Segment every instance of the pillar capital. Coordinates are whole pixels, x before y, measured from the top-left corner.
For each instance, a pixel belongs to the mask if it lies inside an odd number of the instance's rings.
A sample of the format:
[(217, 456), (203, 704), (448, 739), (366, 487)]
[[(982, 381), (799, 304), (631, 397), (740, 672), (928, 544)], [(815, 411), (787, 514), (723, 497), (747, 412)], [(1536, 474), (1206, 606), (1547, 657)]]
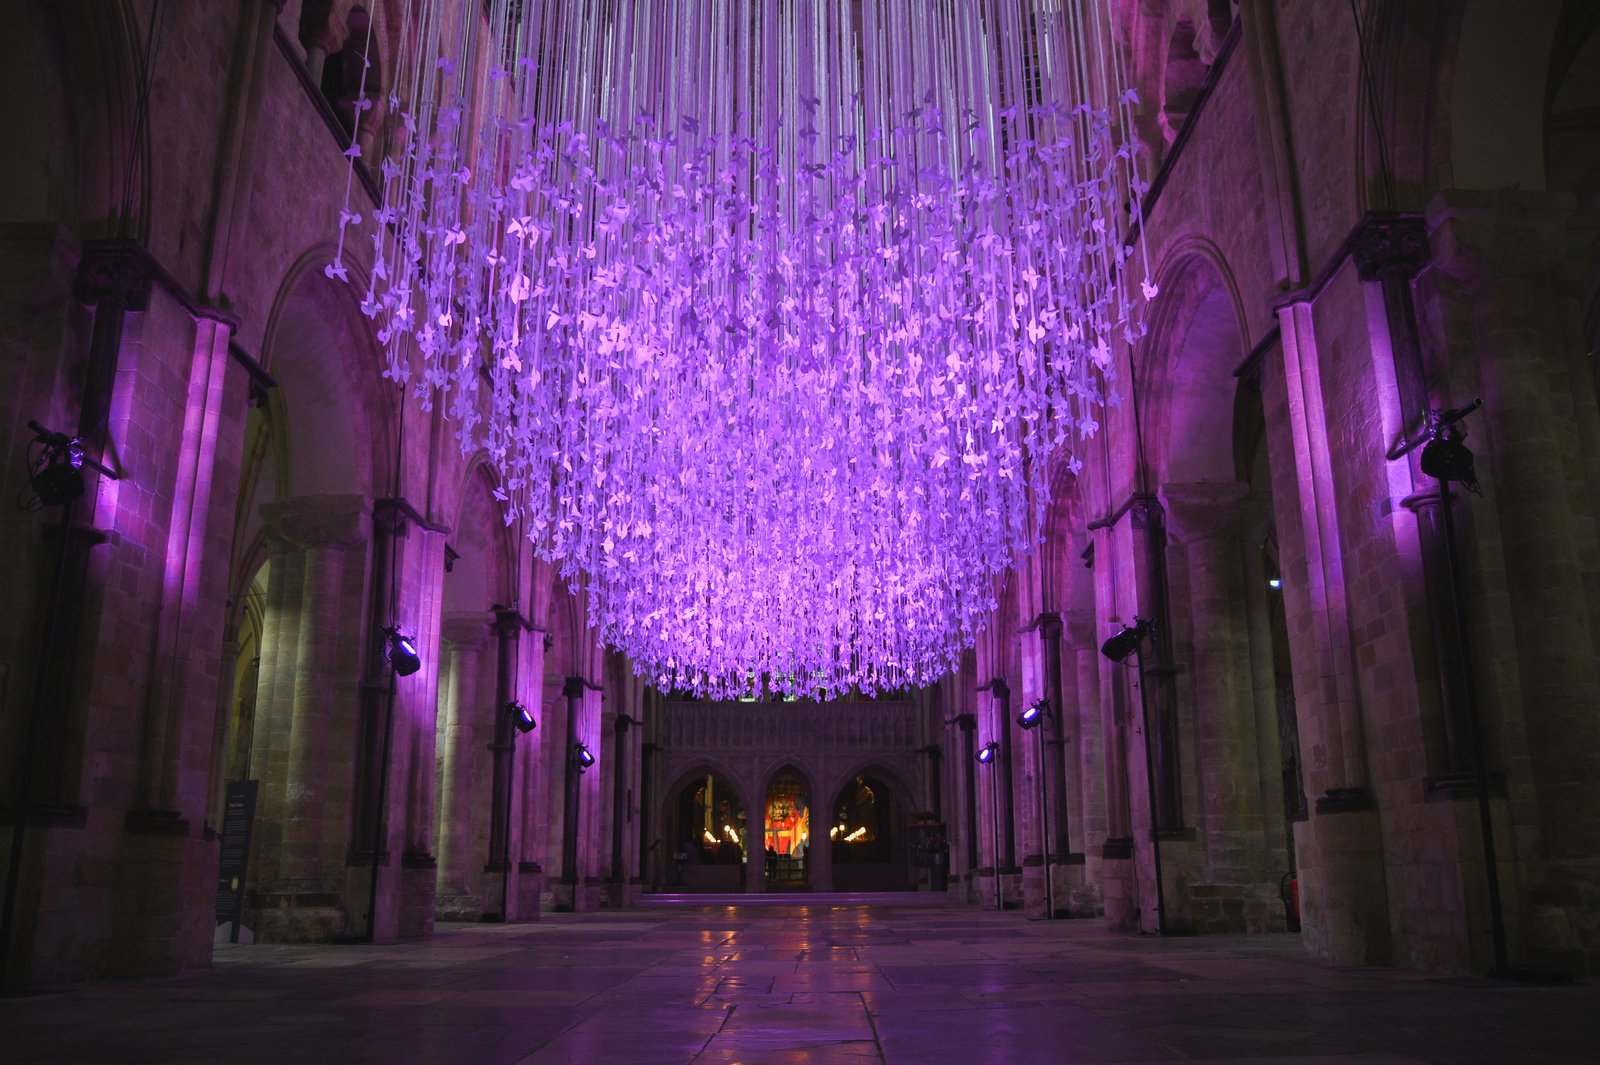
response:
[(1169, 528), (1180, 541), (1187, 543), (1211, 539), (1224, 539), (1237, 535), (1249, 522), (1252, 516), (1248, 486), (1239, 482), (1191, 482), (1163, 485), (1159, 493), (1169, 518)]
[(1427, 227), (1436, 252), (1433, 258), (1436, 267), (1457, 281), (1469, 293), (1495, 291), (1511, 280), (1543, 285), (1553, 266), (1567, 259), (1584, 244), (1583, 232), (1570, 224), (1574, 205), (1567, 195), (1516, 190), (1483, 191), (1451, 189), (1440, 194), (1427, 208)]
[(74, 284), (77, 299), (88, 306), (97, 306), (103, 302), (114, 302), (129, 310), (142, 311), (146, 309), (158, 268), (146, 249), (135, 240), (106, 240), (85, 244)]
[(458, 649), (465, 650), (480, 649), (486, 645), (490, 627), (494, 620), (494, 615), (487, 612), (450, 612), (441, 617), (440, 638)]
[(403, 497), (387, 497), (374, 500), (372, 507), (373, 517), (378, 526), (395, 536), (403, 537), (412, 524), (426, 531), (450, 534), (450, 527), (428, 519)]
[(1432, 260), (1425, 221), (1419, 214), (1370, 213), (1351, 237), (1350, 252), (1361, 281), (1411, 280)]
[(317, 495), (263, 504), (261, 511), (270, 539), (280, 544), (303, 549), (320, 546), (342, 548), (358, 545), (366, 541), (371, 507), (366, 497), (359, 495)]

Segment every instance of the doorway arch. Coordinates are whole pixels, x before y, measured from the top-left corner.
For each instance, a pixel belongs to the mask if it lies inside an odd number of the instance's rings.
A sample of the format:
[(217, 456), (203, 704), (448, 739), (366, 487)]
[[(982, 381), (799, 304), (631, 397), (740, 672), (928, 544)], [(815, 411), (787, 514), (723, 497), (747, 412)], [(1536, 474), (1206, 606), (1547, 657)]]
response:
[(889, 772), (873, 764), (845, 777), (829, 807), (828, 844), (831, 850), (833, 889), (848, 892), (879, 892), (912, 890), (905, 790)]

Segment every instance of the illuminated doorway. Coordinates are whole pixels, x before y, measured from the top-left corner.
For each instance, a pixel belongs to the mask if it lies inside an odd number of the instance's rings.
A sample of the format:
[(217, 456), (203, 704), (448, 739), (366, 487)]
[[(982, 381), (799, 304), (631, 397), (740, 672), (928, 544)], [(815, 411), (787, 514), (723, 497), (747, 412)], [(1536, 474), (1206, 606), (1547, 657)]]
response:
[(766, 792), (765, 809), (765, 877), (767, 885), (780, 889), (791, 889), (809, 885), (810, 815), (809, 790), (802, 776), (792, 768), (785, 768), (773, 777)]

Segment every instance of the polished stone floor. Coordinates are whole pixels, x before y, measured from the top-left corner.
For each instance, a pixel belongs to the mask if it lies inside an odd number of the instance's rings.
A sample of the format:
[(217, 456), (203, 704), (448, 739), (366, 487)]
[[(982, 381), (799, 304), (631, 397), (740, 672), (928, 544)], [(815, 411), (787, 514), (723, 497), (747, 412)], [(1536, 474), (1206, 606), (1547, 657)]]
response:
[(1093, 921), (1028, 922), (1018, 914), (944, 907), (768, 906), (699, 908), (549, 916), (536, 925), (442, 927), (430, 941), (392, 945), (220, 947), (214, 971), (176, 980), (98, 983), (0, 1001), (0, 1063), (461, 1063), (465, 1065), (781, 1065), (1127, 1063), (1202, 1060), (1223, 1063), (1342, 1062), (1387, 1065), (1421, 1062), (1545, 1065), (1600, 1061), (1600, 989), (1433, 979), (1402, 971), (1338, 971), (1303, 957), (1293, 936), (1160, 939), (1111, 935)]

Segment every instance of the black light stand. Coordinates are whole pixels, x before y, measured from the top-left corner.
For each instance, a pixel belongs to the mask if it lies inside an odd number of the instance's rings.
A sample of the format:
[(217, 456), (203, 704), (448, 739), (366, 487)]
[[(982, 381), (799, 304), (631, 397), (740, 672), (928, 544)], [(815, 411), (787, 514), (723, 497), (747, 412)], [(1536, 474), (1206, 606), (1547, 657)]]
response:
[(36, 510), (48, 505), (64, 505), (59, 526), (59, 552), (46, 600), (38, 665), (34, 681), (32, 705), (23, 730), (16, 805), (3, 902), (0, 912), (0, 988), (8, 989), (14, 918), (24, 855), (24, 840), (30, 806), (38, 722), (50, 697), (49, 680), (53, 667), (61, 597), (69, 559), (76, 500), (83, 494), (81, 467), (87, 465), (112, 481), (119, 479), (117, 473), (85, 454), (80, 441), (30, 420), (28, 424), (35, 434), (35, 444), (40, 446), (30, 472), (30, 486), (35, 494), (35, 501), (23, 503), (26, 510)]
[(1153, 638), (1153, 622), (1136, 616), (1132, 626), (1127, 626), (1106, 640), (1102, 647), (1102, 653), (1114, 662), (1121, 663), (1131, 655), (1136, 656), (1147, 777), (1146, 781), (1157, 905), (1157, 933), (1163, 936), (1168, 934), (1164, 900), (1164, 886), (1162, 877), (1153, 745), (1150, 727), (1146, 674), (1143, 654), (1146, 637)]
[(512, 825), (511, 821), (514, 795), (515, 754), (517, 734), (532, 732), (538, 725), (532, 714), (522, 703), (514, 700), (502, 707), (502, 712), (511, 725), (507, 737), (510, 753), (507, 761), (506, 784), (502, 808), (501, 885), (501, 906), (497, 917), (484, 917), (487, 923), (504, 923), (508, 921), (508, 902)]
[(384, 736), (379, 767), (379, 787), (374, 815), (369, 892), (368, 924), (365, 938), (368, 943), (375, 943), (380, 860), (385, 840), (387, 796), (392, 745), (394, 714), (398, 677), (416, 672), (421, 665), (414, 644), (394, 627), (385, 629), (386, 657), (390, 665), (390, 680), (385, 709)]
[(1046, 787), (1044, 747), (1045, 741), (1043, 723), (1052, 716), (1048, 699), (1039, 699), (1023, 711), (1016, 719), (1019, 726), (1025, 730), (1037, 730), (1036, 742), (1039, 795), (1039, 810), (1043, 867), (1046, 899), (1045, 916), (1046, 920), (1055, 918), (1053, 894), (1053, 879), (1050, 857), (1049, 813)]
[(1000, 869), (1000, 815), (998, 801), (998, 774), (996, 766), (999, 750), (998, 741), (990, 741), (974, 756), (979, 765), (989, 766), (992, 771), (990, 775), (993, 819), (992, 853), (995, 887), (995, 902), (997, 910), (1003, 910)]
[(1481, 494), (1473, 467), (1473, 456), (1460, 439), (1465, 435), (1457, 424), (1482, 406), (1481, 397), (1462, 407), (1444, 411), (1429, 411), (1422, 432), (1413, 440), (1401, 442), (1387, 454), (1391, 461), (1400, 459), (1422, 446), (1421, 466), (1424, 473), (1434, 477), (1438, 486), (1441, 529), (1454, 612), (1456, 644), (1462, 665), (1462, 715), (1474, 763), (1474, 773), (1495, 963), (1489, 975), (1509, 979), (1511, 971), (1489, 796), (1489, 779), (1481, 732), (1461, 570), (1452, 511), (1451, 481), (1461, 481), (1469, 491)]

